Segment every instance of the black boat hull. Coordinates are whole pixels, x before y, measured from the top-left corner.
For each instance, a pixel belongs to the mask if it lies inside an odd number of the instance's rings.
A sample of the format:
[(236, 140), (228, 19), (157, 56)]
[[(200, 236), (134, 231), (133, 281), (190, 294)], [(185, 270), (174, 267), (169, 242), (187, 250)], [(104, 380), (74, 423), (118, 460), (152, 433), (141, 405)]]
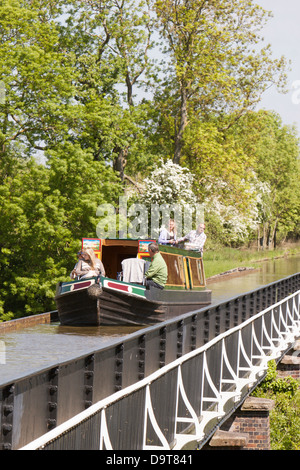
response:
[(59, 288), (55, 299), (59, 316), (60, 323), (63, 325), (76, 326), (110, 326), (125, 325), (138, 326), (151, 325), (171, 319), (181, 314), (185, 313), (205, 307), (211, 303), (211, 291), (206, 289), (195, 291), (174, 290), (170, 289), (160, 290), (155, 288), (145, 289), (143, 297), (138, 297), (126, 292), (111, 290), (104, 287), (100, 288), (94, 284), (88, 288), (64, 293), (59, 293)]

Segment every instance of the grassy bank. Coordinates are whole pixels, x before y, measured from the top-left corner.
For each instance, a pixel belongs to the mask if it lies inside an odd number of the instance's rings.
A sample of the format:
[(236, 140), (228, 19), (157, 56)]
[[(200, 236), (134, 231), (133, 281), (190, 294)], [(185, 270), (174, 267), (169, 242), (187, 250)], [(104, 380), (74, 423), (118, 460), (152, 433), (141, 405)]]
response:
[(225, 248), (214, 250), (209, 250), (205, 251), (204, 256), (205, 272), (206, 278), (240, 267), (246, 267), (259, 268), (264, 260), (300, 254), (300, 244), (289, 247), (284, 247), (273, 250), (269, 250), (259, 251), (251, 249), (247, 250), (243, 249)]

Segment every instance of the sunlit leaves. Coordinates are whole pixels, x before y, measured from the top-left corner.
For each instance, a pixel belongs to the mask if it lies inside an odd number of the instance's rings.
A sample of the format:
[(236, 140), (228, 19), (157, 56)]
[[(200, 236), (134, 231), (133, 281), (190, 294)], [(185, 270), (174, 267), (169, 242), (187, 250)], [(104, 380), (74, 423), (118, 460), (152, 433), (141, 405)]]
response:
[(207, 1), (190, 0), (174, 2), (170, 0), (155, 2), (159, 25), (168, 45), (172, 82), (169, 87), (176, 87), (177, 95), (173, 107), (177, 108), (176, 117), (174, 161), (179, 164), (182, 154), (184, 132), (192, 118), (202, 120), (211, 115), (231, 114), (236, 113), (242, 114), (259, 102), (261, 95), (271, 83), (284, 84), (285, 59), (273, 60), (269, 48), (257, 44), (262, 40), (258, 32), (268, 15), (262, 8), (246, 0), (219, 0)]

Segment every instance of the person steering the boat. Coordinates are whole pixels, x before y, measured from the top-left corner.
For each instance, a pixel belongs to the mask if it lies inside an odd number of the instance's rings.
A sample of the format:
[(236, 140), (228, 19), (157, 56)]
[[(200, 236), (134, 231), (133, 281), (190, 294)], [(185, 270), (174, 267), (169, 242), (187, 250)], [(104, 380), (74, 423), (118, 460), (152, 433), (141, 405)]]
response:
[(205, 228), (205, 224), (204, 223), (200, 223), (197, 228), (197, 230), (193, 230), (183, 237), (178, 239), (175, 243), (176, 245), (180, 243), (185, 242), (184, 247), (185, 249), (190, 250), (198, 251), (202, 253), (203, 252), (203, 248), (207, 237), (205, 233), (204, 232)]
[(159, 251), (159, 247), (157, 243), (150, 243), (148, 247), (148, 251), (150, 255), (151, 259), (151, 263), (148, 269), (145, 274), (145, 285), (149, 288), (150, 286), (162, 289), (164, 288), (167, 281), (168, 275), (168, 271), (167, 266), (162, 256)]

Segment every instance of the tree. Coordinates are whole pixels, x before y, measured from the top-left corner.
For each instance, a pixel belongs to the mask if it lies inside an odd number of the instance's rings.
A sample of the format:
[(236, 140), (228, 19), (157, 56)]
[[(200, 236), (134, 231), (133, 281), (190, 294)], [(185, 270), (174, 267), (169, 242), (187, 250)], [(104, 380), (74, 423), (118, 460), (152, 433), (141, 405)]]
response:
[(294, 127), (284, 125), (279, 115), (274, 112), (261, 111), (256, 113), (250, 113), (244, 116), (234, 129), (235, 137), (244, 148), (245, 153), (252, 155), (253, 159), (252, 169), (263, 188), (269, 188), (264, 194), (261, 193), (260, 213), (262, 222), (259, 235), (262, 239), (262, 246), (271, 248), (276, 246), (276, 234), (281, 232), (282, 239), (290, 232), (296, 230), (299, 223), (299, 206), (300, 202), (299, 179), (299, 139), (297, 131)]
[(98, 205), (107, 202), (114, 203), (121, 193), (120, 181), (112, 169), (101, 162), (94, 161), (92, 152), (82, 150), (79, 145), (73, 145), (68, 142), (49, 152), (49, 168), (39, 164), (33, 159), (26, 161), (11, 157), (15, 164), (6, 168), (0, 160), (0, 174), (2, 178), (0, 189), (0, 202), (1, 206), (0, 219), (1, 226), (0, 241), (0, 281), (1, 285), (0, 304), (2, 311), (2, 319), (8, 319), (12, 314), (17, 317), (55, 309), (54, 298), (56, 285), (59, 280), (66, 280), (76, 261), (76, 253), (81, 246), (81, 237), (94, 237), (97, 223), (96, 212)]
[(94, 146), (94, 154), (96, 159), (106, 159), (112, 162), (114, 168), (119, 174), (122, 181), (125, 177), (125, 168), (129, 159), (135, 159), (139, 157), (138, 144), (141, 140), (141, 146), (144, 147), (141, 125), (143, 121), (143, 107), (135, 103), (135, 88), (144, 85), (150, 66), (149, 51), (152, 47), (151, 30), (152, 21), (147, 1), (142, 0), (138, 2), (130, 0), (120, 2), (116, 0), (88, 0), (81, 2), (76, 0), (67, 2), (66, 8), (67, 24), (65, 34), (67, 47), (75, 53), (77, 67), (80, 75), (77, 81), (76, 99), (82, 106), (81, 131), (78, 136), (83, 145)]
[(162, 161), (156, 166), (151, 175), (144, 180), (143, 202), (147, 202), (149, 204), (170, 204), (177, 203), (182, 205), (187, 204), (192, 204), (196, 202), (194, 193), (193, 192), (193, 182), (194, 178), (189, 169), (173, 163), (170, 159), (165, 163)]
[(195, 181), (194, 190), (201, 202), (203, 203), (216, 197), (221, 204), (230, 205), (238, 207), (240, 212), (246, 212), (248, 206), (252, 204), (252, 200), (255, 199), (249, 189), (253, 179), (253, 173), (254, 157), (246, 152), (241, 144), (232, 133), (222, 131), (219, 126), (220, 122), (216, 119), (207, 122), (193, 121), (186, 130), (185, 136), (184, 155), (181, 161), (188, 166), (195, 176)]
[(70, 121), (66, 118), (72, 109), (71, 99), (74, 95), (73, 80), (75, 71), (64, 52), (59, 48), (59, 37), (56, 25), (48, 17), (46, 10), (34, 0), (29, 7), (28, 3), (17, 0), (4, 0), (0, 7), (0, 79), (5, 87), (5, 98), (4, 103), (0, 104), (0, 151), (2, 156), (10, 143), (14, 142), (23, 146), (23, 154), (31, 155), (37, 151), (52, 147), (61, 140), (63, 135), (68, 133)]
[(158, 238), (160, 226), (168, 226), (170, 217), (175, 219), (176, 228), (178, 237), (182, 235), (182, 230), (186, 233), (191, 230), (196, 223), (203, 222), (203, 208), (198, 202), (193, 190), (194, 176), (189, 169), (173, 163), (171, 159), (164, 163), (162, 159), (155, 167), (150, 176), (144, 179), (141, 194), (138, 199), (147, 209), (149, 221), (151, 228), (151, 236)]
[[(155, 6), (159, 28), (167, 42), (170, 70), (168, 90), (169, 98), (167, 107), (172, 111), (167, 113), (166, 120), (171, 113), (173, 117), (173, 124), (170, 133), (174, 141), (174, 154), (173, 161), (178, 164), (181, 160), (185, 131), (191, 119), (206, 120), (209, 115), (217, 116), (230, 115), (232, 120), (223, 124), (227, 128), (246, 111), (254, 107), (258, 102), (263, 92), (275, 81), (280, 86), (284, 80), (285, 59), (273, 60), (268, 46), (259, 50), (257, 46), (261, 39), (258, 33), (268, 14), (260, 7), (247, 0), (165, 0), (157, 0)], [(163, 97), (165, 98), (166, 85), (164, 83)]]
[(0, 245), (1, 255), (0, 262), (1, 294), (2, 308), (6, 315), (3, 319), (7, 319), (7, 314), (11, 313), (21, 316), (44, 311), (52, 304), (56, 281), (61, 275), (66, 273), (65, 269), (62, 270), (61, 261), (55, 264), (54, 259), (59, 259), (63, 252), (66, 238), (70, 235), (66, 230), (63, 223), (64, 214), (59, 205), (59, 192), (52, 192), (49, 187), (46, 168), (36, 164), (33, 159), (25, 164), (16, 165), (12, 174), (7, 174), (4, 181), (0, 187), (0, 199), (1, 209), (0, 218), (1, 228)]
[(63, 210), (65, 215), (64, 221), (64, 225), (72, 235), (71, 239), (79, 240), (83, 236), (94, 236), (97, 223), (96, 212), (99, 205), (106, 202), (117, 204), (118, 198), (122, 193), (122, 189), (119, 178), (112, 168), (103, 162), (95, 161), (92, 149), (83, 150), (79, 144), (74, 144), (66, 142), (54, 150), (50, 151), (48, 160), (49, 168), (49, 184), (53, 192), (59, 192), (61, 197), (60, 206)]

